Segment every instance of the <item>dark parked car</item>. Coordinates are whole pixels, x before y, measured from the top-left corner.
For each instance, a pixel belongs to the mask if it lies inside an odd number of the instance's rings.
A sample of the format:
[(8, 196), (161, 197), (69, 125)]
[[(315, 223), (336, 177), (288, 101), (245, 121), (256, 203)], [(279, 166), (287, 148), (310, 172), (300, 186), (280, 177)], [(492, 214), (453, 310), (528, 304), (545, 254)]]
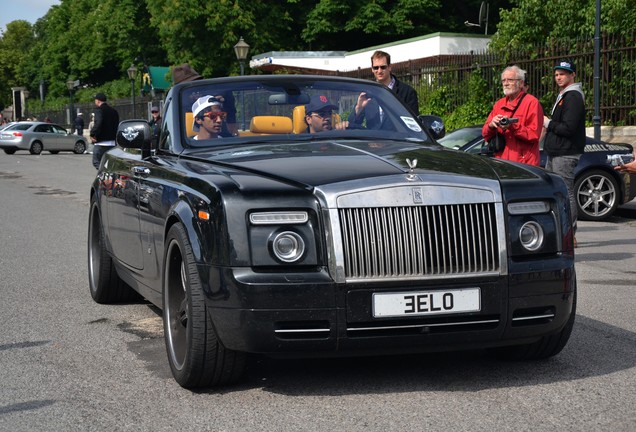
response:
[[(575, 190), (578, 207), (578, 218), (582, 220), (605, 220), (612, 216), (620, 205), (627, 203), (636, 197), (636, 175), (632, 175), (615, 171), (607, 161), (607, 156), (614, 154), (632, 154), (633, 150), (631, 145), (607, 143), (590, 137), (586, 137), (585, 153), (581, 157), (575, 172)], [(446, 147), (480, 155), (483, 151), (484, 141), (481, 135), (482, 126), (473, 126), (458, 129), (439, 139), (439, 143)], [(545, 166), (547, 157), (541, 144), (541, 166)]]
[(11, 125), (0, 131), (0, 146), (6, 154), (13, 154), (19, 150), (26, 150), (35, 155), (39, 154), (44, 150), (48, 151), (53, 154), (57, 154), (61, 151), (71, 151), (76, 154), (83, 154), (87, 147), (87, 140), (83, 137), (69, 132), (64, 128), (58, 125), (45, 122), (22, 121), (13, 123)]
[[(170, 368), (177, 382), (187, 388), (226, 384), (239, 380), (250, 352), (276, 356), (343, 356), (487, 348), (504, 358), (539, 359), (556, 355), (567, 344), (575, 320), (576, 286), (572, 227), (568, 219), (567, 192), (563, 180), (543, 170), (449, 150), (434, 141), (444, 132), (441, 119), (429, 116), (416, 119), (387, 88), (371, 81), (330, 77), (270, 75), (192, 81), (175, 85), (166, 96), (159, 142), (152, 148), (152, 132), (146, 120), (128, 120), (118, 125), (117, 146), (105, 154), (90, 193), (88, 259), (90, 294), (99, 303), (127, 302), (139, 294), (163, 310), (164, 334)], [(377, 129), (368, 129), (364, 123), (344, 124), (362, 91), (382, 107), (384, 117)], [(206, 123), (224, 120), (212, 139), (201, 133)], [(307, 121), (318, 121), (327, 131), (307, 133)]]

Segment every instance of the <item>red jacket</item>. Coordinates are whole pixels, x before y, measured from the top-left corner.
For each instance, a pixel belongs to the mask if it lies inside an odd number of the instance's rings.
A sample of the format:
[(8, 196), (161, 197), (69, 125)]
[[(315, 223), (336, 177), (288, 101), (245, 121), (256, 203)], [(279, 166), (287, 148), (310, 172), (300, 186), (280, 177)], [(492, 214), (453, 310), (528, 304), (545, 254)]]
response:
[[(539, 141), (542, 132), (544, 116), (543, 109), (537, 98), (527, 93), (514, 113), (514, 117), (519, 119), (518, 123), (511, 124), (504, 134), (506, 145), (502, 152), (495, 154), (495, 157), (538, 166), (540, 164)], [(501, 128), (493, 129), (489, 127), (493, 117), (499, 114), (509, 117), (524, 93), (522, 90), (513, 101), (509, 101), (506, 96), (496, 102), (482, 129), (482, 135), (486, 141), (490, 141), (498, 133), (503, 133)]]

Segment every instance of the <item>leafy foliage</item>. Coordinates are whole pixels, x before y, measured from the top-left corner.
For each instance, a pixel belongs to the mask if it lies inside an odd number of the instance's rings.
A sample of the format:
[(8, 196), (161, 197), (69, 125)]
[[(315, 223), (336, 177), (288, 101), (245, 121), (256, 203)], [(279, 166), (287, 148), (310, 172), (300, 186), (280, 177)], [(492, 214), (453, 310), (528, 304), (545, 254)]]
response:
[[(451, 131), (466, 126), (484, 123), (492, 107), (492, 103), (490, 99), (490, 90), (487, 81), (482, 77), (480, 68), (471, 73), (468, 79), (464, 80), (458, 85), (454, 86), (450, 85), (443, 85), (433, 90), (427, 95), (419, 95), (420, 99), (425, 101), (420, 111), (423, 113), (429, 113), (437, 115), (444, 118), (447, 130)], [(457, 94), (468, 90), (468, 97), (467, 102), (457, 107), (451, 102), (457, 99)]]

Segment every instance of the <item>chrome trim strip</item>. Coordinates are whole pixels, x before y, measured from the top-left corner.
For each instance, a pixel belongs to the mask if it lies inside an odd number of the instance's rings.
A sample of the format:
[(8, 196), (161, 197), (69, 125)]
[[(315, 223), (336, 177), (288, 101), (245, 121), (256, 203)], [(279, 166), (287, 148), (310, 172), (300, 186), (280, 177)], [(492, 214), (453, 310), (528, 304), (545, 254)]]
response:
[(318, 332), (322, 333), (332, 331), (329, 329), (278, 329), (273, 332), (278, 333), (313, 333)]
[(351, 328), (347, 328), (347, 331), (363, 331), (386, 330), (404, 329), (415, 328), (438, 327), (465, 325), (499, 323), (498, 319), (493, 320), (486, 320), (466, 322), (448, 323), (423, 324), (413, 325), (384, 326), (380, 327), (371, 327)]
[(551, 314), (539, 315), (533, 316), (521, 317), (513, 318), (512, 321), (517, 321), (532, 320), (550, 318), (554, 318), (555, 314), (553, 313)]

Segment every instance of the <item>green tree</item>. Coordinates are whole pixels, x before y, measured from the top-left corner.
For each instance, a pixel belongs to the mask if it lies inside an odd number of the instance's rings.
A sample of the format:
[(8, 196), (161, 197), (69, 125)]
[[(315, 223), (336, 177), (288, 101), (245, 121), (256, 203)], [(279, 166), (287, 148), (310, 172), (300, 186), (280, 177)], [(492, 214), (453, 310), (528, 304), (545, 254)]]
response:
[(25, 72), (29, 61), (29, 51), (35, 38), (33, 28), (29, 22), (21, 20), (9, 22), (0, 40), (0, 109), (8, 105), (12, 105), (11, 87), (22, 86), (27, 86), (28, 78)]
[[(596, 0), (564, 0), (557, 2), (547, 2), (539, 0), (512, 0), (513, 6), (510, 10), (500, 10), (501, 19), (490, 46), (495, 51), (500, 52), (512, 49), (529, 49), (550, 40), (574, 39), (583, 36), (593, 37), (595, 29)], [(604, 32), (624, 35), (636, 30), (636, 10), (631, 3), (623, 0), (602, 0), (601, 5), (601, 28)]]

